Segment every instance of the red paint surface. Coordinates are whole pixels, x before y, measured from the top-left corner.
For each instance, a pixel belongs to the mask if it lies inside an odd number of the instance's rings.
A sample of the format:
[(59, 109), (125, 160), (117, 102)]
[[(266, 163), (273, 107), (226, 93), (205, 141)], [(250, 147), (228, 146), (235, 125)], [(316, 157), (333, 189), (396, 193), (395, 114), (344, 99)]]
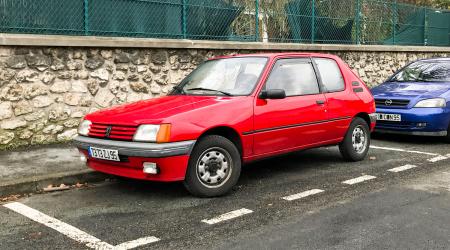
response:
[[(184, 179), (189, 158), (188, 156), (177, 156), (162, 158), (129, 157), (127, 162), (115, 162), (90, 158), (86, 150), (80, 150), (88, 159), (87, 165), (94, 170), (105, 173), (129, 178), (154, 181), (179, 181)], [(149, 162), (156, 163), (160, 170), (160, 173), (156, 175), (146, 174), (143, 171), (143, 162)]]

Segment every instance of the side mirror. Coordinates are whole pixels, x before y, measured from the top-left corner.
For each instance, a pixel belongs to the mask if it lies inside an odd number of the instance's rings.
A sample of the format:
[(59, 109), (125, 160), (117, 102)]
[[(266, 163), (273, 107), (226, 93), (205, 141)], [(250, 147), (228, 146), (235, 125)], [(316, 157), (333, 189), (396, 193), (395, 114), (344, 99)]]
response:
[(282, 89), (270, 89), (268, 90), (262, 90), (259, 96), (260, 99), (282, 99), (286, 98), (286, 94), (284, 90)]

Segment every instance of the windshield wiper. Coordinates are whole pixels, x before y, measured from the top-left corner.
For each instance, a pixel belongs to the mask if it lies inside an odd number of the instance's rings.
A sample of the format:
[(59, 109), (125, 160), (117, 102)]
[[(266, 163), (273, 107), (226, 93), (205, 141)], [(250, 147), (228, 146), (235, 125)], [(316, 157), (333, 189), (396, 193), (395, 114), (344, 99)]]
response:
[(176, 90), (179, 92), (179, 93), (183, 95), (184, 93), (185, 95), (184, 89), (178, 85), (177, 85), (172, 88)]
[(198, 87), (200, 88), (195, 88), (187, 89), (187, 91), (193, 91), (197, 90), (204, 91), (212, 91), (220, 93), (227, 96), (233, 96), (233, 95), (227, 92), (222, 91), (218, 90), (205, 88), (202, 88)]

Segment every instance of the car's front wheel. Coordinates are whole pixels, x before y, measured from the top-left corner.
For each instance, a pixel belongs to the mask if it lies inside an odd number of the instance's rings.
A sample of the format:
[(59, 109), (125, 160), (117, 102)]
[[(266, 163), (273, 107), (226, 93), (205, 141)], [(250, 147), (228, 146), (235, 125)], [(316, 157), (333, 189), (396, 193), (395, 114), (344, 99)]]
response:
[(370, 145), (370, 141), (371, 137), (369, 127), (366, 121), (362, 118), (356, 117), (352, 121), (343, 141), (339, 145), (339, 149), (341, 153), (344, 158), (349, 161), (360, 161), (364, 159), (367, 155)]
[(449, 124), (447, 131), (447, 135), (445, 137), (445, 142), (450, 143), (450, 126)]
[(212, 135), (201, 138), (193, 150), (190, 157), (184, 184), (187, 190), (193, 195), (201, 197), (211, 197), (220, 196), (228, 193), (237, 182), (239, 178), (241, 169), (241, 159), (240, 154), (234, 143), (224, 137), (215, 135)]

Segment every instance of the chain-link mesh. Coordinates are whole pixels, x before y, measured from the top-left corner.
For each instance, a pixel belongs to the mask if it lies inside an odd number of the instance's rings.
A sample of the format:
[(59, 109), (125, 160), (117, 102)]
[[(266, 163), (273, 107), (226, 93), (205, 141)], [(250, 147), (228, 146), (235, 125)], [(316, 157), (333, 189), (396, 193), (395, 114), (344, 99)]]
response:
[(396, 1), (376, 0), (0, 0), (0, 33), (25, 33), (104, 36), (187, 39), (249, 41), (301, 43), (370, 44), (419, 45), (450, 46), (450, 12), (400, 3)]
[(0, 0), (0, 32), (9, 33), (28, 33), (51, 34), (61, 34), (76, 35), (83, 34), (84, 30), (84, 6), (83, 1), (65, 0)]

